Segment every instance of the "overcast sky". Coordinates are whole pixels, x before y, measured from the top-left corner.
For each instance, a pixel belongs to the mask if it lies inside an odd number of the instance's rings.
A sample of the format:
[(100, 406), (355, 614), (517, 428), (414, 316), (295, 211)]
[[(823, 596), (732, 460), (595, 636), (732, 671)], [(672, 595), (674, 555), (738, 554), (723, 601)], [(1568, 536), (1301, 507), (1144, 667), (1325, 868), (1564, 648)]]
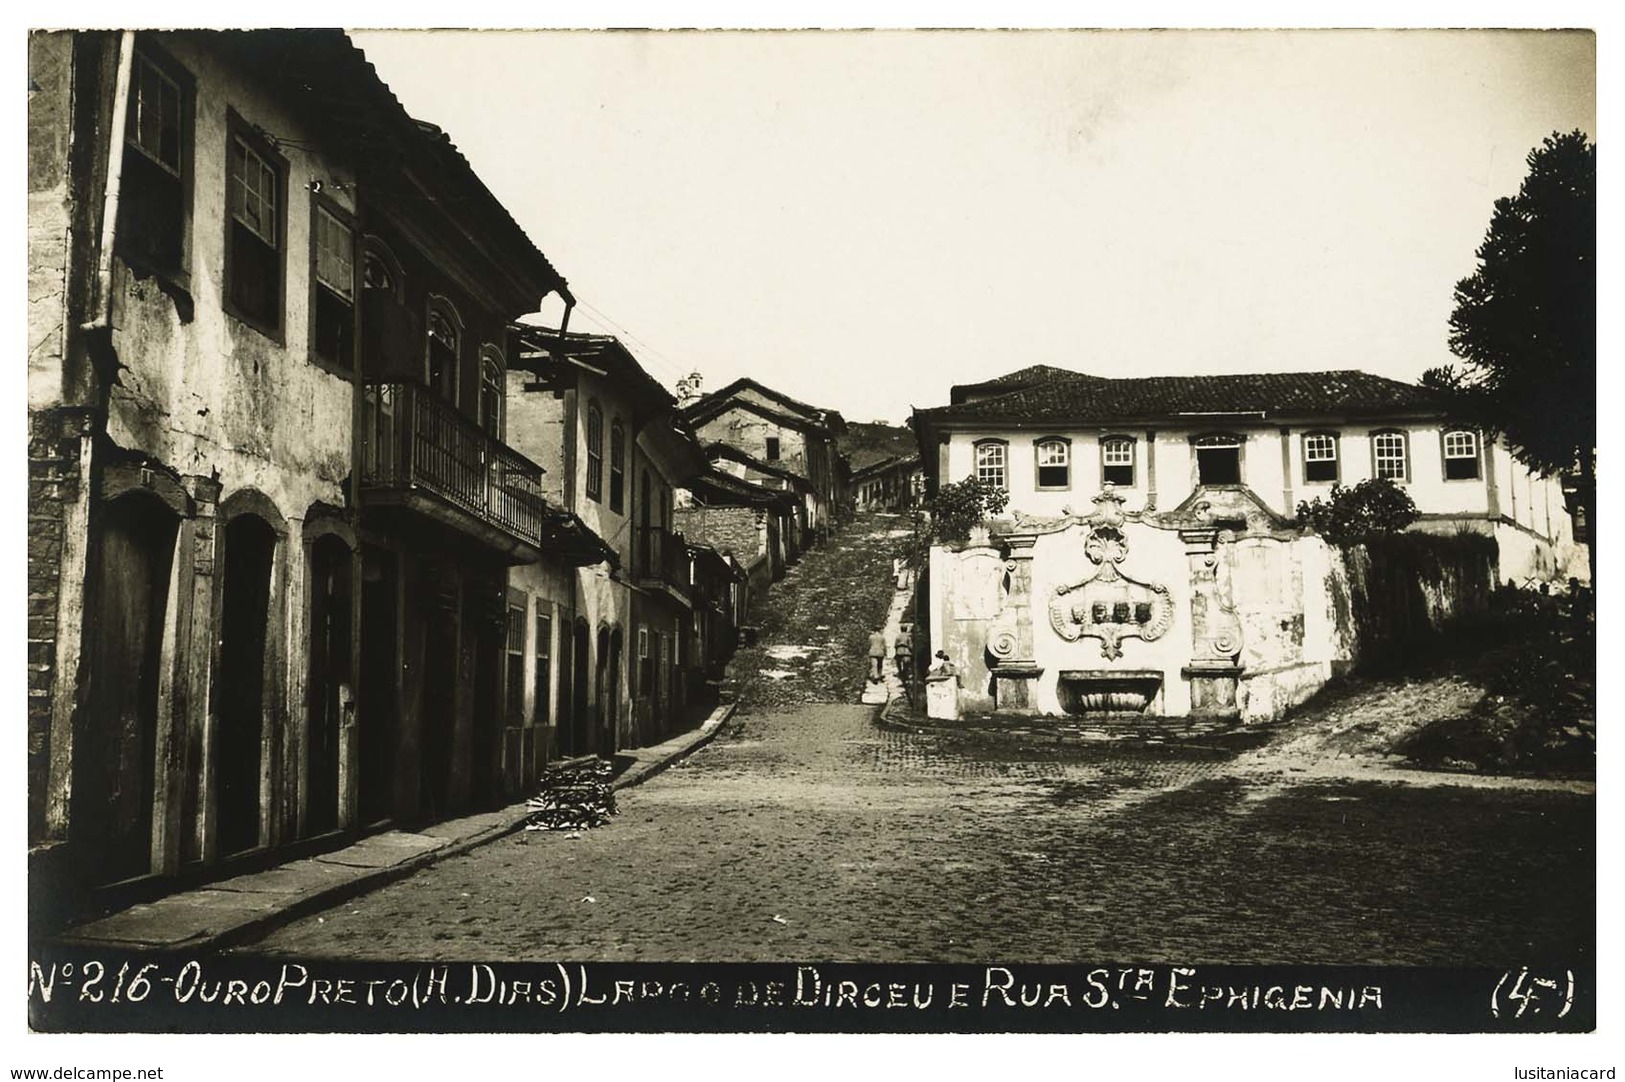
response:
[(924, 32), (379, 32), (354, 36), (411, 114), (444, 127), (491, 189), (567, 278), (580, 303), (571, 328), (619, 334), (663, 383), (698, 369), (711, 389), (745, 373), (854, 420), (904, 420), (910, 407), (945, 404), (949, 387), (1040, 362), (1109, 376), (1356, 367), (1410, 381), (1449, 358), (1446, 338), (1454, 281), (1470, 273), (1496, 197), (1516, 191), (1528, 151), (1553, 129), (1595, 131), (1595, 57), (1591, 35), (1548, 32)]

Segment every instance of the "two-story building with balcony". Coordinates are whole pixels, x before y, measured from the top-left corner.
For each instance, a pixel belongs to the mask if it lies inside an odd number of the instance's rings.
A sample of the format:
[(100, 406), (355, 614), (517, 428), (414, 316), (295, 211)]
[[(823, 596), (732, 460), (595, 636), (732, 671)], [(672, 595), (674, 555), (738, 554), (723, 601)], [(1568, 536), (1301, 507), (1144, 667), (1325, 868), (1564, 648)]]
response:
[[(613, 337), (526, 326), (515, 329), (520, 368), (510, 380), (513, 438), (544, 465), (546, 497), (571, 513), (606, 546), (606, 558), (577, 569), (570, 589), (557, 597), (566, 614), (569, 642), (561, 647), (559, 681), (567, 687), (567, 706), (557, 722), (557, 748), (560, 755), (602, 754), (658, 742), (685, 725), (693, 618), (692, 579), (688, 547), (674, 527), (673, 491), (705, 466), (694, 436), (676, 408), (676, 399), (644, 370), (627, 348)], [(535, 568), (516, 568), (510, 577), (513, 589), (534, 590)]]
[(844, 468), (838, 443), (847, 426), (840, 414), (801, 402), (749, 378), (741, 378), (714, 392), (696, 397), (684, 404), (684, 412), (704, 445), (722, 445), (739, 453), (730, 459), (735, 465), (750, 465), (759, 475), (793, 475), (806, 483), (800, 486), (806, 507), (798, 544), (803, 549), (834, 526), (844, 507), (849, 474)]
[(48, 882), (99, 888), (179, 875), (211, 876), (383, 822), (420, 821), (511, 794), (539, 757), (513, 710), (508, 566), (573, 560), (543, 499), (541, 468), (503, 442), (509, 323), (567, 287), (442, 134), (411, 119), (344, 34), (334, 31), (40, 33), (30, 37), (30, 311), (30, 849)]

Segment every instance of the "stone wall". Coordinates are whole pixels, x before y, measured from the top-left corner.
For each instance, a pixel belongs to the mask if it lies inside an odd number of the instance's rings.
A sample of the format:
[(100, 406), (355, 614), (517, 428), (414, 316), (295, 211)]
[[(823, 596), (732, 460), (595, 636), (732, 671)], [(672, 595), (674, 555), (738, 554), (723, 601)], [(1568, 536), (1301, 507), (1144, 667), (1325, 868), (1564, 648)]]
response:
[(1355, 662), (1378, 663), (1425, 646), (1457, 620), (1484, 613), (1496, 585), (1498, 547), (1494, 539), (1471, 532), (1445, 536), (1406, 532), (1368, 543), (1332, 549), (1331, 584), (1348, 654)]
[(763, 512), (743, 507), (709, 507), (696, 505), (677, 509), (674, 514), (674, 529), (691, 542), (706, 544), (724, 553), (730, 553), (745, 564), (763, 550), (761, 520)]

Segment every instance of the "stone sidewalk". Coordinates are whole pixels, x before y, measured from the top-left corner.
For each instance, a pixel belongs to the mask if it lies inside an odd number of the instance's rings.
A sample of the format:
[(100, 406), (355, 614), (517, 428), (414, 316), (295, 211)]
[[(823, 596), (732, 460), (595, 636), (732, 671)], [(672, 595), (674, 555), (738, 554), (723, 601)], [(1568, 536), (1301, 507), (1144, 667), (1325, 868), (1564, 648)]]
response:
[[(405, 877), (440, 860), (464, 852), (521, 830), (530, 810), (522, 800), (502, 809), (434, 824), (417, 831), (395, 830), (366, 837), (344, 848), (134, 906), (75, 927), (55, 938), (63, 945), (138, 950), (219, 949), (252, 940), (281, 925)], [(616, 790), (632, 787), (655, 775), (710, 741), (733, 713), (734, 703), (720, 705), (699, 728), (658, 745), (624, 752), (633, 761), (611, 783)]]

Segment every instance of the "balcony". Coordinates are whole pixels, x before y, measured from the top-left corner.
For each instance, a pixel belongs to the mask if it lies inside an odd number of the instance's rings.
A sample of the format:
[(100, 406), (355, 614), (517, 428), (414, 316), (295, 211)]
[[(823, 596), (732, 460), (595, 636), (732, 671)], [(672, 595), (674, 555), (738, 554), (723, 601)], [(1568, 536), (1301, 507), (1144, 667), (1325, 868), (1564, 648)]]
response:
[(660, 528), (661, 527), (638, 527), (633, 562), (633, 576), (635, 584), (641, 588), (663, 591), (686, 606), (692, 606), (688, 550), (683, 535)]
[(360, 482), (365, 507), (404, 508), (479, 540), (519, 563), (539, 558), (547, 516), (540, 467), (490, 435), (430, 390), (409, 383), (368, 384), (363, 391), (363, 447)]

